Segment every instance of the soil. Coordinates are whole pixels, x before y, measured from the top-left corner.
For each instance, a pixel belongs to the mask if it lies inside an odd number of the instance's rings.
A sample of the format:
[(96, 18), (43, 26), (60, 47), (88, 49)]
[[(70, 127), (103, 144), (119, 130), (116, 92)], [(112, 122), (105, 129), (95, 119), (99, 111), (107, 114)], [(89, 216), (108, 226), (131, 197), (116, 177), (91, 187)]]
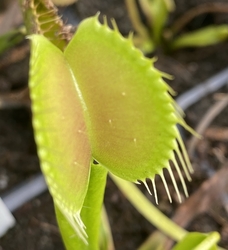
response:
[[(31, 112), (27, 102), (22, 98), (19, 102), (0, 108), (0, 195), (4, 195), (17, 185), (32, 177), (40, 171), (33, 134), (31, 122)], [(17, 222), (16, 226), (8, 231), (0, 240), (0, 250), (14, 250), (18, 249), (35, 250), (59, 250), (64, 249), (56, 221), (51, 196), (46, 192), (25, 204), (13, 213)], [(214, 74), (227, 67), (228, 63), (228, 43), (226, 41), (220, 44), (197, 49), (191, 48), (179, 50), (170, 54), (166, 54), (159, 48), (155, 54), (158, 58), (156, 67), (176, 77), (168, 83), (180, 94), (212, 76)], [(136, 211), (110, 179), (108, 179), (105, 195), (105, 202), (113, 234), (116, 250), (130, 250), (137, 249), (156, 229)], [(213, 137), (204, 137), (194, 148), (194, 153), (191, 158), (195, 171), (192, 177), (192, 183), (187, 183), (191, 199), (194, 193), (198, 191), (203, 183), (217, 174), (220, 169), (228, 167), (227, 161), (228, 153), (228, 137), (217, 137), (215, 132)], [(6, 96), (26, 88), (28, 82), (29, 54), (28, 43), (24, 41), (13, 48), (3, 53), (0, 58), (0, 96)], [(227, 184), (220, 192), (218, 200), (209, 193), (205, 194), (211, 199), (207, 208), (202, 212), (194, 215), (186, 226), (188, 230), (204, 232), (217, 231), (221, 234), (220, 246), (228, 250), (228, 210), (227, 195), (228, 189)], [(123, 0), (108, 0), (104, 1), (96, 0), (80, 0), (71, 7), (80, 19), (93, 15), (99, 11), (109, 17), (114, 17), (123, 35), (127, 35), (132, 28)], [(216, 102), (215, 93), (202, 99), (186, 111), (186, 120), (194, 129), (201, 122), (204, 115)], [(193, 19), (188, 25), (184, 27), (184, 31), (197, 29), (210, 24), (228, 24), (228, 17), (226, 13), (206, 13)], [(170, 217), (177, 216), (179, 204), (175, 196), (173, 204), (169, 203), (162, 184), (158, 180), (159, 209)], [(169, 23), (171, 23), (191, 8), (203, 3), (216, 2), (226, 3), (226, 1), (191, 0), (187, 1), (176, 0), (176, 11), (170, 15)], [(228, 111), (226, 107), (212, 122), (208, 129), (216, 127), (220, 132), (228, 128)], [(1, 1), (0, 8), (0, 15), (3, 16), (11, 6), (11, 1)], [(187, 133), (183, 136), (188, 147), (191, 136)], [(153, 203), (153, 198), (148, 195), (144, 188), (139, 187)], [(228, 87), (219, 90), (219, 93), (227, 93)], [(195, 204), (196, 210), (201, 206), (200, 202)], [(13, 23), (10, 28), (18, 24)], [(0, 24), (5, 21), (0, 20)]]

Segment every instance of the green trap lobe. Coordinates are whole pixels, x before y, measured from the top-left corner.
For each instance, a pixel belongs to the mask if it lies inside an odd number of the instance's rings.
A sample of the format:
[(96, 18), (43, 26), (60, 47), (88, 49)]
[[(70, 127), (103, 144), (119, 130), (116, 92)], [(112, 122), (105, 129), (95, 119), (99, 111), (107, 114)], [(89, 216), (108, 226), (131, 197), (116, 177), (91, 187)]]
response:
[(82, 22), (79, 27), (76, 34), (67, 47), (64, 53), (67, 60), (77, 80), (81, 92), (87, 108), (86, 113), (86, 121), (93, 157), (102, 165), (108, 168), (111, 172), (124, 179), (132, 181), (143, 180), (147, 178), (154, 178), (155, 174), (160, 174), (163, 168), (169, 166), (169, 160), (173, 155), (173, 150), (177, 148), (176, 140), (178, 132), (176, 126), (180, 119), (176, 115), (176, 111), (173, 104), (173, 100), (168, 93), (169, 88), (162, 79), (162, 74), (152, 67), (152, 61), (144, 58), (141, 52), (135, 49), (130, 39), (124, 39), (116, 29), (112, 30), (105, 25), (101, 25), (98, 21), (96, 16)]
[(86, 132), (82, 104), (76, 89), (76, 83), (66, 62), (61, 51), (45, 38), (43, 36), (31, 35), (32, 44), (31, 59), (30, 64), (31, 68), (30, 73), (30, 90), (32, 102), (33, 122), (35, 133), (35, 137), (38, 147), (38, 152), (44, 174), (55, 203), (58, 205), (62, 212), (68, 219), (76, 230), (83, 228), (83, 224), (81, 223), (79, 214), (82, 207), (87, 190), (89, 180), (91, 152)]

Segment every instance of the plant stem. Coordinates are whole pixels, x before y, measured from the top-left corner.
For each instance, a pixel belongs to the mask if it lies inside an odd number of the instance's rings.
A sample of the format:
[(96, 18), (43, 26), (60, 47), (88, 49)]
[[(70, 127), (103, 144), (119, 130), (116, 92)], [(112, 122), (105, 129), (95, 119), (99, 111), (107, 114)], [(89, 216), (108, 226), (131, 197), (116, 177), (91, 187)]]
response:
[(148, 38), (148, 32), (145, 26), (142, 24), (135, 0), (125, 0), (125, 2), (128, 12), (130, 18), (134, 28), (138, 33), (139, 34), (144, 38)]
[(220, 236), (218, 232), (212, 232), (207, 238), (196, 247), (195, 246), (194, 250), (199, 250), (203, 249), (207, 250), (212, 249), (212, 247), (216, 245), (216, 243), (220, 240)]
[(173, 239), (177, 241), (180, 241), (186, 234), (188, 232), (176, 224), (170, 219), (167, 217), (154, 206), (139, 190), (135, 185), (129, 182), (123, 180), (115, 176), (110, 174), (111, 178), (126, 197), (138, 211), (139, 212), (150, 222), (160, 230), (167, 235)]
[(76, 235), (74, 230), (61, 212), (56, 205), (55, 207), (58, 223), (65, 246), (67, 250), (83, 249), (84, 250), (100, 250), (99, 242), (101, 222), (101, 216), (102, 206), (107, 174), (107, 170), (101, 166), (97, 165), (91, 164), (91, 169), (89, 185), (86, 197), (81, 212), (81, 218), (86, 227), (86, 232), (88, 236), (87, 240), (89, 241), (87, 245)]
[(103, 205), (101, 215), (101, 219), (100, 236), (100, 250), (115, 250), (113, 239), (108, 217), (104, 204)]

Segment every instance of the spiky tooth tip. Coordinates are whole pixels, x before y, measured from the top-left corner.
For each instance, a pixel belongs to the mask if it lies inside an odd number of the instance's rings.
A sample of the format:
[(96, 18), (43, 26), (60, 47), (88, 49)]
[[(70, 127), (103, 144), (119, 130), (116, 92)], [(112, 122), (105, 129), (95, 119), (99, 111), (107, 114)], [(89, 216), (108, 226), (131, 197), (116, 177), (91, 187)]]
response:
[(169, 199), (170, 203), (172, 203), (172, 199), (169, 191), (169, 186), (168, 188), (167, 182), (164, 176), (163, 171), (160, 175), (161, 178), (164, 186)]
[[(74, 217), (75, 217), (76, 221), (82, 228), (86, 229), (86, 227), (81, 219), (80, 214), (81, 213), (76, 213)], [(88, 237), (86, 233), (84, 231), (84, 235), (87, 237)]]
[[(169, 80), (173, 80), (174, 78), (175, 77), (167, 73), (163, 72), (160, 71), (160, 72), (162, 76), (163, 77)], [(168, 84), (167, 83), (167, 85), (168, 85)]]
[(149, 194), (152, 195), (151, 191), (145, 179), (144, 181), (142, 181), (146, 188)]
[(171, 167), (168, 167), (167, 169), (171, 178), (172, 182), (178, 198), (178, 199), (181, 204), (182, 201), (178, 187), (174, 176), (172, 171)]
[(187, 151), (184, 144), (180, 134), (179, 132), (177, 135), (177, 141), (180, 147), (180, 149), (182, 152), (184, 161), (185, 161), (189, 172), (192, 173), (194, 172), (194, 169), (193, 169), (187, 153)]
[(82, 220), (80, 215), (80, 211), (73, 211), (66, 206), (63, 202), (55, 199), (54, 201), (62, 213), (74, 230), (77, 236), (87, 245), (88, 245), (88, 243), (87, 238), (88, 238), (87, 234), (85, 230), (85, 226)]
[(138, 180), (134, 181), (135, 184), (141, 185), (141, 182)]
[(133, 46), (133, 42), (134, 32), (132, 31), (130, 31), (128, 37), (128, 39)]
[(103, 24), (105, 27), (109, 27), (108, 26), (107, 16), (105, 14), (103, 17)]
[(155, 201), (158, 206), (158, 199), (156, 187), (155, 181), (155, 177), (151, 179), (152, 184), (154, 193)]
[(179, 159), (180, 162), (183, 170), (184, 170), (185, 175), (188, 181), (191, 181), (192, 180), (190, 175), (191, 173), (189, 170), (189, 169), (185, 161), (184, 160), (182, 155), (178, 147), (178, 145), (175, 151), (176, 154), (178, 159)]
[(175, 158), (172, 160), (172, 161), (177, 172), (181, 182), (184, 192), (186, 197), (188, 197), (188, 193), (185, 181), (182, 174), (180, 170), (180, 168)]
[(98, 21), (100, 15), (100, 11), (98, 11), (95, 16), (95, 17), (97, 20)]
[[(158, 206), (158, 199), (156, 187), (155, 182), (155, 175), (154, 177), (149, 179), (152, 183), (153, 190), (155, 201), (155, 202)], [(141, 182), (143, 183), (147, 190), (150, 195), (152, 195), (152, 193), (146, 181), (146, 179), (142, 181)]]
[(111, 23), (113, 27), (114, 31), (119, 32), (119, 30), (116, 22), (114, 18), (111, 18)]
[[(80, 213), (78, 212), (72, 216), (73, 218), (74, 223), (73, 225), (71, 224), (77, 233), (78, 235), (85, 244), (88, 245), (88, 241), (87, 240), (88, 236), (85, 230), (86, 228), (86, 227), (82, 221), (80, 215)], [(76, 221), (76, 225), (75, 223)]]

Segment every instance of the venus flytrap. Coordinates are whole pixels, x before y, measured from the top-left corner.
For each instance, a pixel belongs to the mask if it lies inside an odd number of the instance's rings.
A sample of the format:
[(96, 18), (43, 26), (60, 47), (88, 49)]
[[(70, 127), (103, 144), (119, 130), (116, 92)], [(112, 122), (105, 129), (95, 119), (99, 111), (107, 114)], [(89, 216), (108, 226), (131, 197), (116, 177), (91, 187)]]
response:
[[(187, 176), (190, 177), (188, 172), (192, 171), (187, 155), (183, 159), (178, 146), (185, 152), (183, 143), (176, 126), (177, 122), (188, 128), (178, 113), (175, 102), (167, 92), (171, 89), (162, 79), (163, 74), (151, 66), (154, 60), (146, 59), (140, 51), (134, 48), (131, 38), (126, 39), (122, 38), (114, 23), (114, 31), (105, 24), (101, 25), (95, 16), (81, 23), (76, 34), (67, 47), (64, 53), (76, 78), (86, 106), (85, 117), (92, 150), (92, 154), (96, 161), (107, 168), (113, 173), (122, 178), (136, 183), (141, 180), (146, 186), (146, 178), (151, 179), (156, 194), (154, 178), (157, 173), (161, 176), (168, 194), (171, 199), (162, 171), (163, 168), (167, 168), (170, 174), (179, 197), (179, 192), (168, 161), (173, 160), (174, 165), (180, 176), (184, 190), (187, 196), (185, 184), (173, 153), (176, 152), (182, 163)], [(75, 60), (76, 56), (81, 60)]]
[[(30, 78), (29, 85), (32, 104), (34, 130), (41, 166), (54, 201), (59, 226), (67, 249), (102, 250), (99, 244), (100, 216), (107, 173), (110, 172), (120, 189), (136, 192), (132, 185), (126, 185), (127, 181), (138, 183), (144, 183), (149, 192), (153, 189), (156, 202), (158, 202), (156, 191), (155, 175), (160, 175), (170, 200), (172, 199), (163, 172), (164, 167), (168, 170), (180, 202), (181, 196), (170, 164), (171, 161), (180, 178), (184, 192), (187, 197), (187, 189), (177, 159), (179, 159), (186, 176), (190, 180), (191, 166), (182, 140), (176, 125), (180, 124), (193, 133), (182, 118), (180, 109), (169, 94), (172, 90), (161, 78), (167, 76), (153, 67), (153, 59), (146, 59), (141, 52), (134, 47), (131, 36), (126, 39), (121, 36), (113, 20), (113, 29), (108, 27), (106, 19), (102, 25), (98, 20), (98, 15), (81, 22), (76, 33), (68, 45), (66, 39), (60, 38), (61, 43), (57, 42), (62, 29), (58, 18), (55, 17), (55, 11), (47, 9), (52, 5), (47, 5), (47, 1), (30, 0), (29, 10), (35, 17), (34, 29), (38, 34), (29, 36), (31, 43)], [(187, 232), (176, 225), (154, 208), (137, 193), (138, 200), (142, 199), (144, 207), (138, 210), (160, 229), (176, 240), (181, 240)], [(149, 178), (153, 184), (146, 184)], [(160, 220), (166, 223), (158, 225)], [(45, 10), (49, 16), (46, 20)], [(128, 197), (133, 204), (132, 197)]]
[[(58, 208), (81, 238), (87, 241), (83, 223), (80, 216), (89, 183), (90, 165), (93, 157), (103, 167), (123, 179), (137, 183), (142, 181), (150, 192), (146, 179), (151, 179), (157, 203), (155, 175), (160, 175), (170, 200), (171, 196), (163, 174), (163, 168), (167, 168), (179, 198), (180, 194), (169, 162), (171, 160), (180, 177), (185, 194), (187, 195), (186, 186), (175, 157), (175, 152), (182, 163), (188, 179), (191, 168), (183, 143), (176, 126), (177, 122), (188, 128), (178, 113), (175, 102), (168, 93), (170, 89), (162, 79), (162, 73), (152, 67), (152, 61), (143, 57), (142, 53), (134, 48), (131, 39), (123, 39), (114, 24), (114, 31), (108, 27), (106, 23), (102, 25), (97, 16), (83, 21), (80, 25), (74, 37), (63, 53), (43, 36), (37, 35), (30, 36), (32, 43), (30, 79), (30, 86), (35, 134), (41, 165), (55, 203)], [(183, 159), (179, 146), (185, 153)], [(46, 63), (52, 58), (51, 67)]]

